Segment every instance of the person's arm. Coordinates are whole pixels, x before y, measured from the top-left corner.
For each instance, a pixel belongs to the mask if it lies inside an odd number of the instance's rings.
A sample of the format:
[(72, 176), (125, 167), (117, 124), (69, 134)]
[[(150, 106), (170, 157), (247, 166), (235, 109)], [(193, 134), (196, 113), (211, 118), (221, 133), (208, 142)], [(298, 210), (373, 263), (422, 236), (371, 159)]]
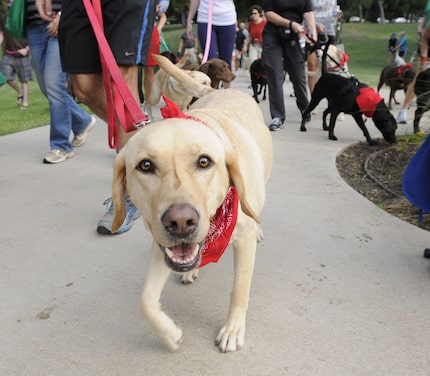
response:
[(178, 48), (178, 56), (180, 56), (181, 58), (183, 49), (184, 42), (182, 38), (183, 37), (181, 37)]
[(422, 31), (422, 35), (420, 39), (420, 63), (418, 69), (419, 73), (420, 72), (424, 69), (426, 64), (428, 60), (428, 45), (430, 38), (430, 25), (429, 25)]
[(198, 7), (200, 3), (200, 0), (190, 0), (189, 12), (188, 13), (186, 28), (188, 36), (190, 39), (194, 40), (195, 38), (192, 31), (192, 22), (197, 11)]
[(38, 11), (41, 18), (42, 19), (46, 21), (51, 22), (55, 18), (55, 14), (52, 9), (52, 1), (50, 0), (35, 0), (35, 4), (36, 8)]
[(303, 14), (303, 18), (308, 28), (308, 35), (310, 39), (316, 40), (317, 38), (316, 24), (315, 20), (315, 16), (313, 11), (311, 11)]

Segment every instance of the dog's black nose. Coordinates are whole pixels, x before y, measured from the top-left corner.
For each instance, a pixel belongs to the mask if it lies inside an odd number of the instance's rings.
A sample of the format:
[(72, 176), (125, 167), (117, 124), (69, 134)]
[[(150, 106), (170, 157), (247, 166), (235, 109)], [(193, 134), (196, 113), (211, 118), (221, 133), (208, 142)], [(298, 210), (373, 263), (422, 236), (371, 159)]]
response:
[(163, 225), (168, 232), (173, 235), (178, 236), (185, 236), (189, 235), (193, 233), (197, 227), (199, 220), (199, 216), (197, 212), (191, 205), (187, 204), (175, 204), (170, 207), (163, 215), (161, 220)]

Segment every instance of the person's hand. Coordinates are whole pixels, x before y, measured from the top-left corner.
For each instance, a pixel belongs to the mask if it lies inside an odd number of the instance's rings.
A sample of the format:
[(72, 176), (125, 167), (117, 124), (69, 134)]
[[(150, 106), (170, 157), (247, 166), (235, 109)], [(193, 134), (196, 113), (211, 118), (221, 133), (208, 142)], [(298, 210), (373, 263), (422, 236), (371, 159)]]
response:
[(317, 33), (325, 33), (326, 31), (326, 29), (325, 25), (321, 24), (317, 24), (316, 27)]
[(191, 20), (187, 20), (186, 29), (187, 35), (189, 39), (194, 40), (195, 40), (195, 37), (193, 33), (192, 26), (192, 22)]
[(47, 27), (47, 31), (49, 35), (53, 37), (57, 37), (58, 35), (58, 29), (60, 18), (60, 14), (57, 14), (53, 20), (51, 21)]
[(37, 9), (40, 16), (43, 20), (50, 22), (54, 20), (55, 16), (55, 14), (52, 9), (52, 4), (51, 0), (35, 0), (36, 9)]
[(18, 48), (17, 53), (22, 56), (27, 56), (29, 52), (29, 48), (27, 47), (19, 49)]

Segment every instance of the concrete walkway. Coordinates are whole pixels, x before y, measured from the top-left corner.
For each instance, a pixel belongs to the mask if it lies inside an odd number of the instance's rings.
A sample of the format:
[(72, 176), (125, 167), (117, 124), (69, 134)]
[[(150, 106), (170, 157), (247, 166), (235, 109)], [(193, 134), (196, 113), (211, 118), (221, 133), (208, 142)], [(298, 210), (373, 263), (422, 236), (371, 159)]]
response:
[[(430, 246), (430, 234), (386, 213), (358, 194), (341, 179), (335, 167), (336, 154), (349, 145), (364, 139), (350, 116), (336, 126), (337, 142), (329, 141), (321, 128), (321, 115), (314, 116), (307, 133), (299, 132), (299, 117), (290, 83), (285, 83), (285, 96), (288, 109), (287, 127), (273, 134), (275, 153), (273, 176), (268, 186), (266, 207), (262, 216), (265, 238), (258, 248), (248, 319), (246, 342), (242, 350), (233, 354), (220, 354), (212, 342), (226, 315), (232, 280), (232, 253), (228, 251), (219, 263), (204, 268), (197, 283), (191, 286), (182, 286), (172, 277), (161, 298), (165, 309), (184, 330), (184, 341), (178, 353), (170, 353), (162, 345), (141, 315), (139, 301), (145, 275), (150, 242), (142, 221), (137, 221), (130, 232), (117, 236), (100, 236), (95, 232), (97, 220), (104, 213), (103, 200), (109, 197), (114, 153), (107, 148), (106, 125), (100, 121), (82, 148), (76, 149), (74, 158), (60, 165), (45, 165), (41, 163), (48, 148), (48, 126), (0, 138), (0, 182), (1, 202), (0, 231), (0, 376), (196, 375), (275, 376), (356, 375), (419, 376), (430, 375), (430, 261), (423, 258), (423, 249)], [(241, 73), (233, 86), (250, 94), (248, 75)], [(412, 120), (399, 126), (399, 134), (412, 131)], [(271, 120), (266, 101), (261, 104), (266, 120)], [(369, 131), (379, 136), (372, 122), (368, 120)]]

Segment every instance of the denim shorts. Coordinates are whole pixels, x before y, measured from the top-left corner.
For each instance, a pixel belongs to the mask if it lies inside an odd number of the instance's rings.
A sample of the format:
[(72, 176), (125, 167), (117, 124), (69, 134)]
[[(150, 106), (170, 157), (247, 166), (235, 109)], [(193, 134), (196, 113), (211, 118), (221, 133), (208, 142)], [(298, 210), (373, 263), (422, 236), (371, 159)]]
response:
[[(145, 64), (148, 58), (151, 39), (155, 18), (156, 0), (101, 0), (105, 35), (118, 65), (128, 65)], [(59, 28), (59, 40), (62, 65), (64, 71), (75, 74), (96, 73), (101, 72), (101, 66), (98, 45), (84, 6), (82, 0), (69, 0), (63, 2)]]

